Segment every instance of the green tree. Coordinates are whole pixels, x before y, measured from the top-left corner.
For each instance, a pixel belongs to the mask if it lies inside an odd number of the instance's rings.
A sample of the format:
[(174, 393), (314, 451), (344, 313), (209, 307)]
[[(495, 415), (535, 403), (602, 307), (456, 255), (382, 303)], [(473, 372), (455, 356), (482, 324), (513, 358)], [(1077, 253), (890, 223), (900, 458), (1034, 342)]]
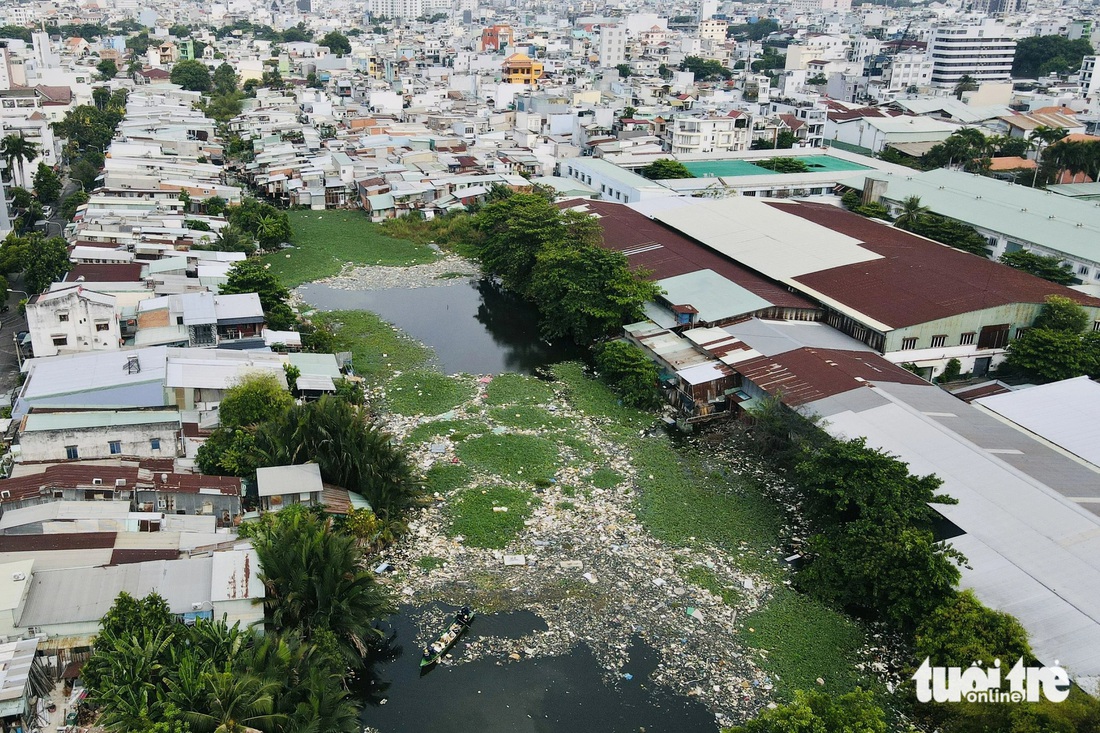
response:
[(839, 697), (835, 698), (824, 692), (797, 691), (793, 701), (770, 710), (763, 711), (759, 717), (743, 725), (729, 729), (724, 733), (885, 733), (888, 729), (884, 711), (876, 705), (873, 692), (858, 689)]
[(1088, 313), (1073, 300), (1064, 296), (1052, 295), (1047, 297), (1044, 304), (1032, 325), (1033, 328), (1050, 330), (1074, 334), (1080, 334), (1088, 327), (1090, 320)]
[(103, 59), (95, 66), (102, 80), (110, 80), (115, 78), (118, 73), (118, 68), (116, 62), (112, 59)]
[(1067, 136), (1069, 130), (1060, 127), (1054, 128), (1046, 126), (1038, 126), (1032, 130), (1029, 136), (1029, 141), (1035, 146), (1036, 152), (1036, 167), (1033, 175), (1032, 186), (1035, 187), (1038, 181), (1038, 176), (1043, 167), (1043, 151)]
[(33, 179), (35, 197), (44, 204), (52, 204), (56, 202), (62, 190), (63, 186), (60, 178), (56, 172), (44, 162), (40, 162)]
[(779, 130), (774, 138), (757, 138), (753, 140), (750, 149), (755, 150), (782, 149), (791, 149), (798, 141), (798, 137), (788, 130)]
[(923, 205), (920, 196), (910, 196), (903, 200), (902, 205), (902, 209), (894, 221), (895, 226), (904, 229), (909, 229), (911, 225), (918, 223), (929, 213), (929, 208)]
[(63, 219), (70, 221), (74, 218), (77, 208), (85, 203), (89, 200), (89, 196), (87, 192), (83, 190), (77, 190), (65, 198), (60, 207), (60, 213)]
[(68, 245), (65, 239), (59, 237), (43, 238), (35, 233), (28, 238), (32, 240), (31, 246), (27, 248), (23, 262), (23, 279), (28, 292), (39, 293), (45, 290), (51, 284), (61, 279), (72, 267), (68, 252)]
[(12, 174), (12, 180), (22, 187), (27, 188), (28, 178), (25, 165), (38, 157), (39, 146), (25, 138), (22, 134), (13, 133), (3, 137), (0, 141), (0, 155), (4, 160)]
[(753, 161), (753, 164), (780, 173), (802, 173), (807, 171), (808, 167), (805, 162), (799, 159), (790, 157), (775, 157), (764, 160)]
[(219, 406), (219, 418), (222, 425), (231, 428), (253, 426), (263, 422), (281, 417), (295, 402), (285, 387), (282, 380), (273, 372), (254, 372), (244, 376), (227, 390)]
[(224, 213), (226, 209), (226, 201), (224, 198), (214, 195), (202, 201), (202, 206), (206, 213), (212, 216), (218, 216)]
[(705, 59), (695, 56), (687, 56), (680, 65), (680, 71), (689, 71), (693, 73), (696, 81), (726, 80), (733, 76), (733, 71), (725, 67), (717, 60)]
[(335, 30), (328, 33), (317, 42), (322, 46), (329, 48), (330, 52), (340, 55), (351, 54), (351, 45), (348, 37), (338, 31)]
[(979, 89), (979, 86), (977, 82), (972, 76), (964, 74), (955, 86), (954, 91), (956, 98), (961, 100), (964, 93), (970, 91), (975, 91)]
[(204, 92), (209, 91), (212, 83), (209, 69), (201, 61), (190, 59), (177, 62), (173, 67), (170, 76), (171, 83), (181, 86), (184, 90)]
[(641, 349), (631, 343), (616, 340), (604, 344), (595, 349), (595, 364), (600, 376), (622, 399), (625, 404), (642, 409), (655, 409), (661, 405), (660, 393), (657, 388), (658, 369), (655, 363), (647, 357)]
[(544, 198), (534, 194), (517, 194), (483, 205), (477, 215), (477, 227), (484, 237), (477, 249), (477, 255), (486, 274), (499, 277), (506, 288), (521, 295), (528, 293), (538, 253), (548, 244), (560, 242), (564, 235), (560, 211)]
[(929, 657), (933, 666), (951, 666), (968, 667), (976, 661), (990, 667), (997, 658), (1009, 666), (1022, 657), (1026, 664), (1034, 659), (1025, 630), (1015, 618), (1006, 613), (993, 610), (983, 605), (969, 589), (956, 594), (933, 611), (918, 625), (914, 639), (915, 656), (919, 661)]
[(294, 325), (296, 318), (288, 303), (289, 293), (274, 274), (267, 270), (259, 260), (247, 259), (236, 263), (230, 268), (226, 283), (219, 289), (222, 294), (256, 293), (259, 297), (267, 322), (268, 327), (274, 330), (288, 330)]
[(282, 418), (264, 423), (256, 434), (256, 454), (260, 465), (269, 466), (317, 462), (324, 481), (363, 495), (378, 516), (384, 520), (397, 519), (420, 499), (421, 489), (412, 471), (412, 466), (404, 449), (392, 443), (390, 435), (366, 420), (362, 413), (343, 399), (328, 394), (317, 401), (292, 407)]
[(292, 239), (292, 232), (287, 214), (271, 205), (246, 197), (239, 206), (229, 207), (227, 215), (228, 220), (240, 230), (254, 236), (262, 247), (267, 249)]
[(639, 174), (648, 179), (653, 180), (682, 179), (691, 178), (695, 177), (687, 168), (683, 163), (669, 158), (659, 158), (638, 170)]
[(1095, 53), (1088, 40), (1083, 38), (1072, 41), (1061, 35), (1047, 35), (1022, 38), (1017, 41), (1015, 54), (1013, 58), (1012, 77), (1037, 78), (1052, 73), (1064, 73), (1079, 70), (1083, 57)]
[(284, 716), (274, 712), (274, 700), (281, 687), (277, 682), (265, 681), (249, 675), (230, 672), (213, 673), (206, 677), (206, 697), (203, 711), (184, 711), (184, 718), (195, 732), (226, 733), (250, 733), (255, 730), (272, 730), (276, 725), (284, 720)]
[(984, 257), (988, 255), (988, 241), (973, 228), (963, 223), (934, 214), (926, 214), (907, 223), (906, 229), (911, 232), (966, 252)]
[(260, 577), (266, 589), (264, 603), (266, 620), (270, 629), (297, 628), (307, 640), (325, 632), (333, 635), (347, 665), (354, 667), (361, 666), (367, 652), (382, 635), (373, 623), (397, 611), (385, 588), (376, 582), (374, 574), (363, 568), (364, 559), (354, 537), (336, 532), (328, 522), (298, 507), (289, 507), (277, 513), (267, 515), (268, 521), (255, 531), (252, 541), (260, 560)]
[(233, 66), (227, 63), (223, 63), (215, 69), (212, 79), (212, 83), (214, 92), (220, 95), (224, 95), (231, 94), (238, 91), (239, 78)]
[(632, 74), (632, 72), (629, 64), (623, 63), (615, 66), (618, 73), (619, 77), (624, 79), (629, 78)]

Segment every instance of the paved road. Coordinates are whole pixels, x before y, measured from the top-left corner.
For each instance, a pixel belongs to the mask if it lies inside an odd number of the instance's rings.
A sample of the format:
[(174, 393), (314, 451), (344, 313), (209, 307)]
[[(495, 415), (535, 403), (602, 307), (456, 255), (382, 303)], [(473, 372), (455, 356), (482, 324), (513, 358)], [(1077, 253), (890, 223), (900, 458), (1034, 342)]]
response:
[[(8, 310), (0, 314), (0, 397), (6, 399), (18, 383), (18, 367), (14, 339), (17, 332), (26, 330), (26, 321), (24, 316), (19, 314), (18, 309), (19, 301), (26, 296), (20, 293), (6, 293)], [(10, 283), (10, 287), (18, 289), (21, 285), (21, 280), (13, 277)]]

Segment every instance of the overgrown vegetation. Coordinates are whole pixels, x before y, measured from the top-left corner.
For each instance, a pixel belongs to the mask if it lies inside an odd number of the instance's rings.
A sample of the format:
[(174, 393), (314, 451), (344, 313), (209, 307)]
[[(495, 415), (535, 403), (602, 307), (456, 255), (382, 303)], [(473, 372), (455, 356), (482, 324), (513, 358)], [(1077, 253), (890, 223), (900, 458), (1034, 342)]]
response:
[(388, 382), (385, 401), (389, 411), (407, 415), (422, 414), (430, 416), (438, 415), (456, 407), (472, 397), (474, 390), (469, 381), (452, 378), (435, 371), (419, 370), (404, 373)]
[(1087, 312), (1068, 297), (1050, 295), (1030, 329), (1009, 344), (1007, 359), (1001, 370), (1007, 374), (1015, 373), (1040, 381), (1055, 381), (1085, 375), (1100, 376), (1100, 333), (1089, 329), (1090, 319)]
[(449, 509), (451, 519), (450, 532), (452, 536), (462, 536), (466, 546), (494, 549), (505, 549), (523, 528), (525, 520), (533, 510), (533, 504), (537, 499), (531, 491), (515, 487), (499, 486), (469, 488), (463, 491)]
[(505, 433), (484, 435), (466, 440), (457, 447), (457, 455), (471, 467), (488, 475), (519, 481), (533, 482), (552, 478), (558, 465), (558, 452), (553, 442), (547, 438), (529, 435)]

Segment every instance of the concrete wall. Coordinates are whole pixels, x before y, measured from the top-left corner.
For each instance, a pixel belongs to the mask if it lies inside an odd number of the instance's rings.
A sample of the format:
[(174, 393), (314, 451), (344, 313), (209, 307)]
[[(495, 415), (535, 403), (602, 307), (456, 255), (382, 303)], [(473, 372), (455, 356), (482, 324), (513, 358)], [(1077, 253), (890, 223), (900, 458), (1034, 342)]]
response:
[[(66, 446), (76, 446), (80, 460), (111, 458), (110, 441), (120, 441), (121, 451), (114, 456), (161, 457), (176, 457), (178, 449), (179, 422), (172, 421), (139, 425), (101, 427), (82, 429), (25, 432), (20, 435), (21, 456), (24, 461), (63, 461), (67, 459)], [(153, 438), (160, 438), (160, 450), (154, 450), (150, 447)]]

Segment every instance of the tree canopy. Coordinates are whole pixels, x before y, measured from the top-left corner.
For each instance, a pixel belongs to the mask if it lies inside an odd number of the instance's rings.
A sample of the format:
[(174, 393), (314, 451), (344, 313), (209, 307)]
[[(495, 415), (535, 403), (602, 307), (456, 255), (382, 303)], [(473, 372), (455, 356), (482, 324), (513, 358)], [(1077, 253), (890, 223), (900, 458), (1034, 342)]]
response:
[(223, 294), (256, 293), (259, 297), (266, 319), (268, 327), (274, 330), (289, 330), (294, 324), (297, 318), (287, 302), (290, 293), (268, 269), (259, 260), (249, 258), (236, 263), (230, 268), (227, 281), (219, 290)]
[(725, 67), (719, 61), (711, 59), (705, 59), (695, 56), (687, 56), (680, 65), (680, 70), (692, 72), (696, 81), (725, 80), (732, 78), (733, 71)]
[(793, 701), (762, 712), (759, 717), (743, 725), (728, 729), (725, 733), (885, 733), (888, 729), (884, 711), (876, 705), (873, 692), (857, 690), (835, 698), (825, 692), (811, 691), (797, 691)]
[(648, 179), (653, 180), (682, 179), (691, 178), (695, 177), (687, 168), (683, 163), (669, 158), (659, 158), (638, 170), (639, 174)]
[(642, 303), (656, 295), (657, 289), (639, 273), (631, 271), (624, 255), (601, 247), (602, 230), (597, 219), (577, 212), (559, 210), (545, 197), (536, 193), (514, 195), (504, 190), (501, 198), (485, 204), (476, 215), (476, 226), (482, 236), (475, 253), (487, 275), (499, 277), (505, 288), (534, 302), (540, 313), (540, 327), (544, 338), (569, 338), (579, 343), (587, 343), (640, 316)]
[(37, 199), (44, 204), (51, 204), (56, 203), (63, 188), (60, 176), (49, 166), (45, 162), (40, 162), (35, 173), (33, 180), (34, 192)]
[(276, 373), (262, 372), (255, 372), (246, 375), (227, 390), (219, 405), (219, 420), (222, 425), (231, 428), (253, 426), (266, 421), (278, 418), (293, 405), (293, 399)]
[(351, 45), (347, 36), (340, 32), (335, 30), (328, 33), (317, 42), (321, 45), (328, 48), (332, 53), (339, 55), (351, 54)]
[(622, 399), (625, 404), (642, 409), (654, 409), (660, 405), (660, 395), (657, 388), (658, 374), (657, 365), (638, 347), (621, 339), (600, 345), (595, 351), (595, 364), (600, 376)]
[(1015, 55), (1013, 59), (1012, 77), (1037, 78), (1052, 73), (1063, 73), (1076, 71), (1080, 69), (1083, 57), (1095, 53), (1088, 40), (1083, 38), (1072, 41), (1062, 35), (1030, 36), (1017, 40)]
[(187, 59), (178, 62), (173, 66), (170, 76), (171, 83), (179, 85), (185, 89), (191, 91), (205, 92), (210, 90), (212, 82), (209, 70), (205, 64), (197, 60)]
[(1030, 329), (1010, 343), (1004, 368), (1041, 381), (1055, 381), (1083, 375), (1100, 376), (1100, 333), (1088, 329), (1089, 314), (1068, 297), (1050, 295)]

